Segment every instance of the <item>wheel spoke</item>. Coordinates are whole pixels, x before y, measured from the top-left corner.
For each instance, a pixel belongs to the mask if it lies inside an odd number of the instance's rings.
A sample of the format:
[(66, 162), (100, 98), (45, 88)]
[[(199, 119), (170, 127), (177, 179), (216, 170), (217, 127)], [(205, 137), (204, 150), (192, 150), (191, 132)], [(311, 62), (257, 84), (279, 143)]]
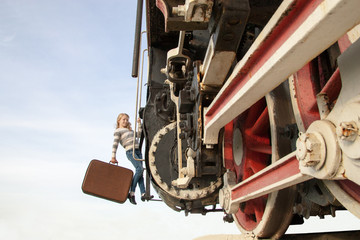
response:
[(267, 107), (266, 107), (256, 121), (250, 130), (251, 135), (260, 136), (264, 136), (267, 132), (269, 124), (268, 109)]
[(260, 222), (260, 221), (263, 217), (263, 216), (265, 209), (265, 204), (263, 200), (263, 198), (257, 198), (259, 199), (254, 199), (254, 204), (256, 205), (255, 212), (256, 222)]
[[(268, 156), (264, 155), (265, 156), (258, 156), (260, 155), (253, 152), (251, 153), (257, 157), (256, 158), (256, 159), (250, 157), (248, 161), (247, 162), (247, 168), (251, 169), (253, 173), (252, 175), (257, 172), (258, 172), (263, 169), (268, 165)], [(249, 154), (250, 156), (250, 153)]]
[(271, 155), (272, 152), (269, 138), (268, 137), (264, 137), (252, 136), (246, 135), (245, 137), (246, 147), (250, 150), (256, 152), (267, 154)]

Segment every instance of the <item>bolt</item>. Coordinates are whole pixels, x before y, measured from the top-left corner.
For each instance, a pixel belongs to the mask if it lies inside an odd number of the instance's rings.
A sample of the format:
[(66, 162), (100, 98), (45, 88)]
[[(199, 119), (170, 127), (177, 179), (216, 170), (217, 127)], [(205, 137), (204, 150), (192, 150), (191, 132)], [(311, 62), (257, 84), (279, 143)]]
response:
[(296, 143), (297, 150), (296, 154), (297, 158), (301, 161), (305, 159), (307, 152), (306, 143), (307, 135), (304, 133), (300, 132), (299, 135), (299, 137)]
[(223, 218), (224, 223), (225, 222), (232, 223), (234, 220), (232, 214), (225, 214)]
[(178, 5), (178, 7), (173, 7), (172, 9), (172, 13), (177, 15), (180, 16), (184, 16), (185, 14), (185, 6), (183, 5)]
[[(321, 135), (318, 133), (314, 132), (312, 133), (299, 133), (299, 137), (296, 143), (297, 150), (296, 155), (302, 166), (308, 167), (312, 167), (317, 165), (321, 162), (324, 162), (325, 158), (325, 152), (323, 139)], [(323, 165), (321, 164), (315, 168), (318, 170)]]
[(214, 147), (214, 145), (210, 144), (206, 144), (206, 149), (213, 149)]
[(304, 210), (304, 208), (302, 204), (298, 204), (293, 207), (293, 212), (298, 214), (301, 215), (302, 215), (302, 214)]
[(179, 138), (183, 140), (183, 138), (184, 140), (186, 136), (185, 133), (180, 133), (179, 136)]
[(161, 68), (160, 71), (162, 74), (166, 74), (167, 73), (167, 69), (165, 68)]
[(356, 138), (358, 134), (358, 130), (359, 130), (355, 122), (353, 121), (349, 122), (341, 122), (339, 126), (336, 129), (337, 136), (342, 140), (349, 141), (355, 141)]
[(180, 129), (184, 129), (186, 127), (186, 123), (184, 122), (180, 122), (179, 125)]

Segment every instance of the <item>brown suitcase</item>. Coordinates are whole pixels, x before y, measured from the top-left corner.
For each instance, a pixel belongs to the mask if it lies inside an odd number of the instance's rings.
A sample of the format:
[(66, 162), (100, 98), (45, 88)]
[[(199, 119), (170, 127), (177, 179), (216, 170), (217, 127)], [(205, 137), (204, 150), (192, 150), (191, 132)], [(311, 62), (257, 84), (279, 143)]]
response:
[(120, 203), (124, 203), (126, 201), (129, 191), (133, 176), (133, 172), (129, 169), (119, 166), (104, 162), (95, 159), (90, 162), (83, 181), (82, 188), (83, 192), (87, 194), (106, 199), (112, 201)]

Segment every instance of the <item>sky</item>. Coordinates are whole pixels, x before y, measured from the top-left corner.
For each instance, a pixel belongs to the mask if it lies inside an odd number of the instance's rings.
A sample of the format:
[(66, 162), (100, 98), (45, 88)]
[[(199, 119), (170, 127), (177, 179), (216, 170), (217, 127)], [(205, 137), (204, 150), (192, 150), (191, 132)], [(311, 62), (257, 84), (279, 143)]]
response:
[[(0, 0), (0, 178), (0, 239), (15, 240), (105, 239), (139, 239), (190, 239), (211, 234), (239, 234), (236, 225), (222, 222), (223, 213), (210, 213), (205, 216), (199, 215), (188, 215), (173, 211), (161, 202), (141, 202), (138, 197), (138, 205), (134, 206), (129, 203), (119, 204), (90, 196), (82, 193), (81, 186), (87, 166), (92, 159), (110, 161), (113, 135), (117, 114), (121, 112), (129, 113), (131, 121), (134, 120), (136, 84), (136, 79), (131, 77), (135, 19), (137, 1), (103, 0)], [(337, 218), (329, 218), (325, 224), (317, 218), (311, 218), (303, 227), (290, 227), (289, 232), (302, 232), (332, 229), (360, 229), (360, 221), (348, 213), (339, 213)], [(123, 150), (119, 148), (118, 157), (120, 165), (133, 169)]]

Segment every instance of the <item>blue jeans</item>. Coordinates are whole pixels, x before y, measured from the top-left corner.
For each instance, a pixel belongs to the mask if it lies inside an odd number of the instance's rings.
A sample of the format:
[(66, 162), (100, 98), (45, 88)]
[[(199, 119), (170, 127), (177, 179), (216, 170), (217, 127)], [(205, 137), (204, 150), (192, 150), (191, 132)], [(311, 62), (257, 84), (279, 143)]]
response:
[[(135, 168), (135, 173), (132, 182), (131, 187), (131, 191), (134, 192), (135, 192), (136, 186), (138, 183), (140, 190), (141, 194), (145, 193), (144, 179), (143, 174), (143, 170), (142, 161), (138, 161), (134, 159), (133, 154), (133, 149), (126, 151), (126, 155)], [(135, 150), (134, 154), (136, 158), (141, 159), (142, 159), (142, 155), (139, 149), (135, 149)]]

